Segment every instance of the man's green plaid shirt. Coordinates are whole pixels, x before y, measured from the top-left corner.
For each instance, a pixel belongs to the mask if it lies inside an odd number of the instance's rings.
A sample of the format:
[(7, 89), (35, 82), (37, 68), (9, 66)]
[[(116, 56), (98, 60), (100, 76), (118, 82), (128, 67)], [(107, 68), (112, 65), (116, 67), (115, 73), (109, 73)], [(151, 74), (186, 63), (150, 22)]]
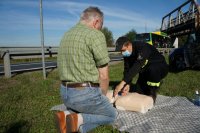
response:
[(90, 28), (80, 23), (77, 24), (77, 25), (72, 28), (67, 32), (65, 34), (60, 43), (60, 46), (58, 52), (58, 60), (57, 58), (60, 80), (65, 80), (73, 82), (83, 82), (87, 81), (94, 82), (98, 82), (98, 78), (99, 76), (97, 67), (105, 64), (109, 62), (109, 58), (106, 43), (104, 34), (102, 32), (95, 29)]

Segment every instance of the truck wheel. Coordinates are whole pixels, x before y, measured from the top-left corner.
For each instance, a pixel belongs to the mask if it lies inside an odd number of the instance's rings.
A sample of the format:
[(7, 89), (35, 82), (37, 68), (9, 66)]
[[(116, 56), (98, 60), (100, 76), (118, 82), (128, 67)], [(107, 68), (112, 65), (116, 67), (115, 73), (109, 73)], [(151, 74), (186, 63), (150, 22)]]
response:
[(186, 64), (183, 57), (184, 56), (180, 56), (180, 55), (176, 57), (175, 60), (175, 64), (176, 70), (185, 70), (186, 68)]

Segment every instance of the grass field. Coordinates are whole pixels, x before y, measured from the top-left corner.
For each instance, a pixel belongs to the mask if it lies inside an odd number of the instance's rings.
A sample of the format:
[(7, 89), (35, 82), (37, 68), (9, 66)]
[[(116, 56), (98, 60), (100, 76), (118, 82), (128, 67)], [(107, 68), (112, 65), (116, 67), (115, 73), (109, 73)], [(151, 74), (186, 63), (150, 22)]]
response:
[[(9, 79), (4, 78), (0, 76), (0, 132), (11, 133), (28, 133), (26, 132), (35, 133), (56, 133), (57, 131), (55, 127), (54, 118), (53, 116), (54, 112), (50, 111), (50, 108), (55, 105), (63, 103), (60, 99), (59, 92), (59, 87), (60, 85), (57, 68), (49, 73), (47, 79), (43, 81), (42, 72), (43, 71), (25, 73), (17, 75)], [(200, 89), (200, 81), (199, 79), (200, 75), (200, 71), (190, 70), (177, 73), (169, 73), (165, 79), (160, 89), (159, 94), (170, 96), (184, 96), (191, 99), (193, 96), (196, 89)], [(122, 77), (122, 71), (123, 65), (121, 63), (110, 66), (110, 71), (110, 88), (114, 84), (120, 81)], [(111, 126), (102, 126), (92, 131), (98, 133), (112, 133), (110, 132), (119, 133), (116, 129), (111, 128)], [(137, 77), (134, 77), (133, 83), (135, 82)]]

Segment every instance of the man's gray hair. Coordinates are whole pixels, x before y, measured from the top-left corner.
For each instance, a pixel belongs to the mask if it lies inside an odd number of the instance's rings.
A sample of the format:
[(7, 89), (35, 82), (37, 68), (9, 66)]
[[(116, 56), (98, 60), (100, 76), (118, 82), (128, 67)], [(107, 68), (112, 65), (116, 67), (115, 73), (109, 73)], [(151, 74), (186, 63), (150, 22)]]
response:
[(102, 19), (103, 19), (103, 12), (97, 7), (89, 7), (87, 8), (82, 12), (81, 17), (80, 19), (85, 21), (89, 21), (93, 19), (93, 18), (97, 18), (98, 17)]

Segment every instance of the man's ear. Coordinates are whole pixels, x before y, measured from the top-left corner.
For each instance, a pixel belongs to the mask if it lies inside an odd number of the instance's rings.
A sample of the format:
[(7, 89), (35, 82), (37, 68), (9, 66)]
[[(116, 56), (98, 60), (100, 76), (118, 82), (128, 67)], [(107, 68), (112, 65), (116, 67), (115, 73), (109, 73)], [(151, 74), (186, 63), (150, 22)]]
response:
[(125, 42), (123, 45), (123, 46), (128, 47), (130, 44), (130, 42)]
[(93, 22), (93, 27), (96, 28), (96, 26), (99, 20), (97, 19), (96, 18)]
[(134, 50), (132, 48), (132, 43), (130, 41), (127, 45), (127, 48)]
[(130, 42), (129, 41), (128, 46), (132, 46), (132, 43)]

